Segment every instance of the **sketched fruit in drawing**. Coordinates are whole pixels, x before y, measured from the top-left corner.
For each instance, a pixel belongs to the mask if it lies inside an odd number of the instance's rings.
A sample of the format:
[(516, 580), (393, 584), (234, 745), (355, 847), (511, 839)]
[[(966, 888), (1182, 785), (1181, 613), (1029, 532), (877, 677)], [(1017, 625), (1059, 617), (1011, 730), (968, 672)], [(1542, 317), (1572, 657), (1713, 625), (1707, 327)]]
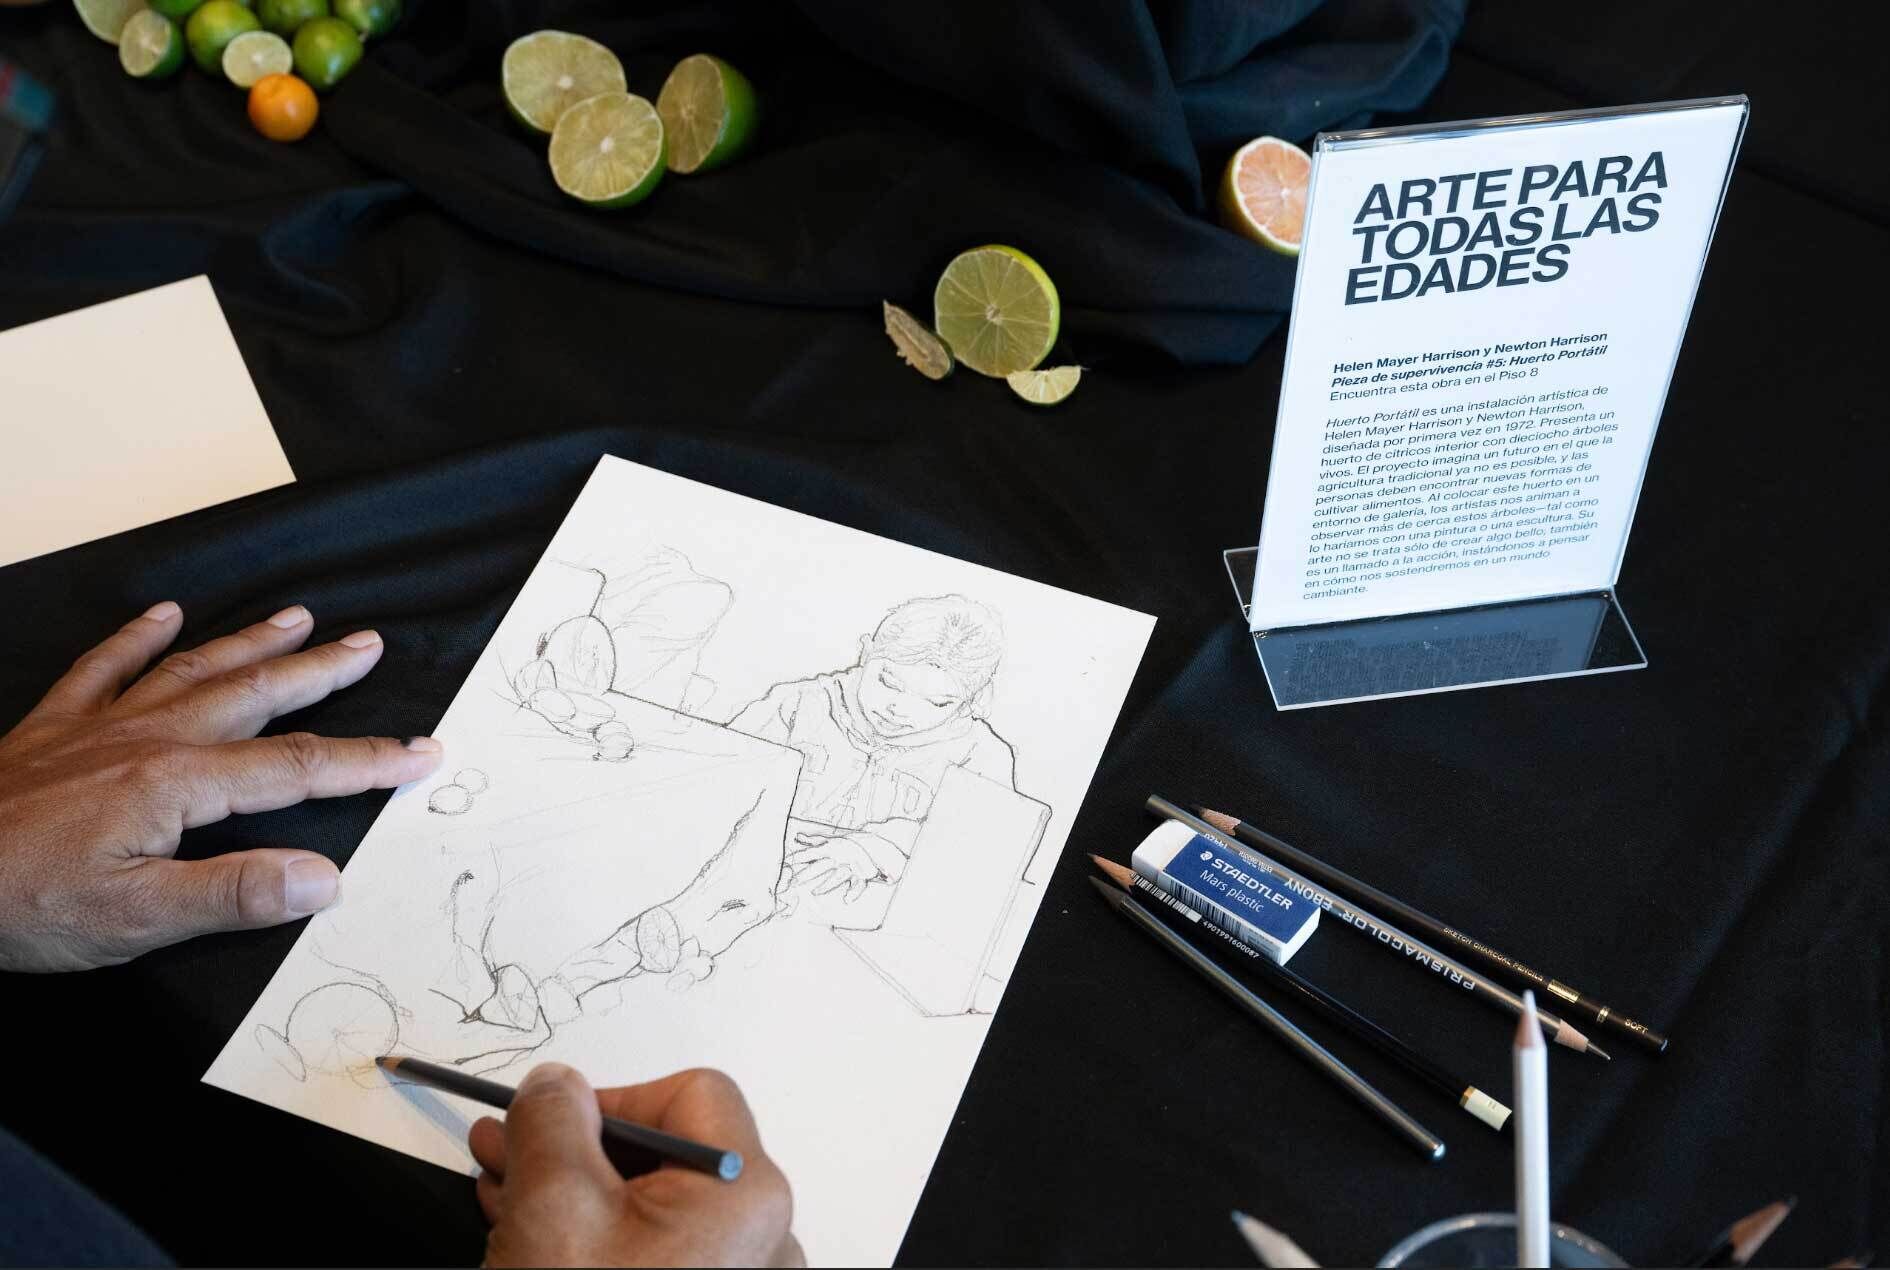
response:
[(374, 1071), (374, 1059), (395, 1049), (399, 1038), (398, 1014), (392, 1001), (371, 985), (340, 981), (321, 985), (300, 998), (292, 1008), (281, 1030), (259, 1024), (254, 1033), (257, 1042), (293, 1079), (306, 1080), (309, 1073), (355, 1078)]
[(619, 762), (627, 760), (635, 750), (634, 740), (628, 725), (615, 720), (597, 725), (592, 734), (598, 746), (595, 758), (602, 761)]
[(577, 714), (577, 708), (571, 697), (555, 688), (541, 688), (532, 694), (527, 703), (528, 708), (555, 723), (567, 722)]
[(674, 969), (680, 960), (683, 938), (677, 921), (667, 908), (660, 906), (647, 911), (636, 920), (635, 939), (643, 968), (654, 973), (666, 973)]
[(455, 783), (473, 796), (485, 791), (489, 786), (489, 778), (483, 770), (470, 768), (460, 771), (455, 778)]
[(459, 815), (468, 810), (472, 803), (473, 796), (471, 791), (458, 784), (447, 784), (436, 788), (429, 797), (428, 804), (429, 811), (445, 815)]

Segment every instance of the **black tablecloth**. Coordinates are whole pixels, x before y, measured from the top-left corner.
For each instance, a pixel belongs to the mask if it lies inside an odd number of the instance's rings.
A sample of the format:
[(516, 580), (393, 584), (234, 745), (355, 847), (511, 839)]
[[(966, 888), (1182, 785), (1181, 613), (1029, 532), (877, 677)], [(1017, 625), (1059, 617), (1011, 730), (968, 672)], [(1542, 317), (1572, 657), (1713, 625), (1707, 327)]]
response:
[[(0, 231), (0, 326), (207, 271), (300, 480), (295, 486), (0, 571), (0, 718), (16, 718), (78, 651), (157, 598), (182, 601), (193, 641), (304, 601), (327, 635), (372, 623), (390, 646), (371, 681), (284, 723), (335, 733), (423, 732), (434, 724), (599, 454), (608, 453), (1160, 615), (1152, 645), (909, 1232), (908, 1262), (1249, 1263), (1226, 1213), (1254, 1210), (1333, 1263), (1369, 1259), (1424, 1221), (1507, 1202), (1508, 1148), (1391, 1072), (1383, 1082), (1451, 1132), (1448, 1160), (1427, 1167), (1178, 968), (1123, 931), (1086, 890), (1081, 850), (1123, 853), (1145, 830), (1144, 795), (1218, 800), (1670, 1031), (1667, 1057), (1554, 1058), (1555, 1211), (1640, 1262), (1679, 1258), (1736, 1215), (1793, 1192), (1801, 1205), (1761, 1260), (1818, 1264), (1890, 1240), (1886, 813), (1890, 811), (1890, 560), (1881, 317), (1889, 188), (1882, 53), (1836, 4), (1492, 4), (1473, 14), (1438, 89), (1423, 98), (1457, 25), (1448, 4), (1283, 5), (883, 6), (732, 7), (433, 3), (332, 96), (315, 137), (278, 149), (250, 133), (234, 92), (193, 74), (159, 87), (128, 82), (62, 3), (0, 17), (0, 48), (60, 91), (63, 127), (22, 209)], [(1292, 270), (1213, 225), (1200, 209), (1234, 142), (1378, 117), (1443, 119), (1744, 91), (1755, 110), (1652, 460), (1620, 591), (1653, 663), (1645, 672), (1285, 714), (1274, 712), (1221, 571), (1219, 550), (1255, 540)], [(292, 941), (290, 928), (197, 941), (109, 972), (0, 982), (0, 1119), (193, 1262), (472, 1262), (483, 1230), (466, 1181), (197, 1083)], [(707, 46), (750, 68), (775, 110), (760, 154), (612, 219), (565, 207), (495, 97), (497, 51), (512, 33), (554, 23), (597, 33), (624, 51), (632, 88), (652, 95), (675, 57)], [(931, 386), (894, 361), (878, 324), (882, 296), (925, 310), (930, 281), (953, 250), (992, 239), (1031, 249), (1064, 287), (1068, 353), (1095, 368), (1069, 404), (1037, 414), (973, 375)], [(1294, 963), (1502, 1091), (1509, 1026), (1330, 931)], [(345, 860), (378, 811), (379, 796), (310, 805), (192, 833), (186, 852), (293, 843)]]

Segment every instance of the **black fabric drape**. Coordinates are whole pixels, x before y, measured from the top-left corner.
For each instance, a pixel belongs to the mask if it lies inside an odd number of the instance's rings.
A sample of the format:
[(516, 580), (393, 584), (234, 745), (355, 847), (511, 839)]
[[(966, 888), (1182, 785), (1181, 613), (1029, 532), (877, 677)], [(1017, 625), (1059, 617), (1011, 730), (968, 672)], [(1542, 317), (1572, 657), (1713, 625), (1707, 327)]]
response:
[[(1197, 983), (1123, 933), (1087, 892), (1081, 851), (1124, 853), (1146, 830), (1144, 795), (1215, 799), (1669, 1031), (1666, 1058), (1553, 1059), (1556, 1213), (1644, 1264), (1675, 1261), (1737, 1215), (1791, 1192), (1801, 1203), (1761, 1260), (1814, 1265), (1890, 1241), (1883, 920), (1890, 894), (1890, 548), (1879, 324), (1853, 309), (1886, 285), (1880, 76), (1856, 70), (1867, 42), (1846, 5), (1776, 12), (1720, 2), (1480, 5), (1432, 96), (1457, 9), (1385, 2), (868, 7), (428, 1), (333, 94), (308, 141), (278, 148), (250, 131), (236, 93), (193, 72), (160, 86), (130, 82), (63, 3), (0, 14), (0, 48), (61, 93), (62, 126), (24, 204), (0, 230), (0, 326), (207, 271), (300, 481), (293, 487), (0, 570), (0, 719), (16, 719), (79, 651), (160, 597), (181, 601), (191, 642), (303, 601), (326, 638), (373, 624), (389, 649), (370, 679), (279, 726), (399, 735), (431, 728), (602, 452), (1158, 614), (1155, 637), (916, 1216), (903, 1256), (918, 1264), (1251, 1264), (1226, 1211), (1255, 1211), (1334, 1265), (1370, 1260), (1420, 1223), (1509, 1202), (1508, 1147), (1368, 1055), (1335, 1043), (1450, 1140), (1447, 1160), (1427, 1168)], [(1257, 533), (1293, 269), (1214, 225), (1202, 203), (1233, 145), (1407, 108), (1433, 120), (1738, 91), (1755, 113), (1656, 444), (1620, 590), (1653, 666), (1632, 674), (1279, 715), (1272, 710), (1218, 558)], [(472, 1263), (484, 1233), (466, 1180), (198, 1084), (295, 937), (294, 928), (199, 940), (106, 972), (0, 983), (0, 1122), (112, 1201), (183, 1262)], [(758, 153), (716, 175), (670, 181), (635, 212), (597, 216), (561, 202), (535, 145), (504, 120), (497, 56), (512, 34), (551, 24), (605, 38), (647, 95), (681, 55), (710, 48), (748, 69), (772, 108)], [(1064, 290), (1067, 356), (1094, 367), (1067, 405), (1037, 413), (971, 373), (930, 385), (897, 362), (878, 327), (881, 297), (924, 310), (939, 266), (961, 247), (997, 239), (1036, 253)], [(1294, 964), (1490, 1089), (1507, 1088), (1505, 1020), (1432, 990), (1337, 928), (1320, 934)], [(347, 859), (381, 805), (374, 795), (239, 819), (190, 834), (187, 854), (288, 843)]]

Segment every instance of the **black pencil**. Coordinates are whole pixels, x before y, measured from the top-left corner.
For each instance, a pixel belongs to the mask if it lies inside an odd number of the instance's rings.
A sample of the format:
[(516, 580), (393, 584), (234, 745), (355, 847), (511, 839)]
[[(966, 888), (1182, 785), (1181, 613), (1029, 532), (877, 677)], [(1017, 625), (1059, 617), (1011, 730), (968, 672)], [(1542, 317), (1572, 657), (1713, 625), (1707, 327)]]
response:
[(1175, 933), (1130, 896), (1096, 877), (1090, 878), (1107, 904), (1188, 964), (1302, 1057), (1349, 1091), (1412, 1146), (1431, 1160), (1442, 1159), (1447, 1146), (1396, 1104), (1235, 978)]
[[(630, 1178), (651, 1172), (668, 1162), (734, 1182), (744, 1166), (741, 1155), (610, 1116), (602, 1117), (602, 1143), (606, 1155), (623, 1175)], [(391, 1076), (426, 1085), (500, 1109), (509, 1108), (516, 1092), (512, 1087), (419, 1059), (390, 1055), (377, 1058), (376, 1063)]]
[(1194, 812), (1203, 820), (1258, 850), (1270, 853), (1343, 898), (1386, 912), (1451, 951), (1461, 953), (1517, 984), (1544, 993), (1558, 1011), (1576, 1014), (1584, 1021), (1616, 1030), (1657, 1054), (1665, 1051), (1669, 1043), (1665, 1036), (1488, 945), (1253, 826), (1227, 814), (1198, 807)]
[(1189, 939), (1191, 930), (1203, 932), (1192, 940), (1203, 952), (1235, 976), (1256, 974), (1294, 993), (1321, 1014), (1452, 1098), (1461, 1109), (1498, 1132), (1507, 1125), (1511, 1109), (1472, 1084), (1459, 1078), (1396, 1035), (1287, 966), (1280, 965), (1211, 922), (1188, 916), (1192, 911), (1128, 867), (1092, 854), (1090, 860), (1120, 887), (1133, 892), (1174, 931)]

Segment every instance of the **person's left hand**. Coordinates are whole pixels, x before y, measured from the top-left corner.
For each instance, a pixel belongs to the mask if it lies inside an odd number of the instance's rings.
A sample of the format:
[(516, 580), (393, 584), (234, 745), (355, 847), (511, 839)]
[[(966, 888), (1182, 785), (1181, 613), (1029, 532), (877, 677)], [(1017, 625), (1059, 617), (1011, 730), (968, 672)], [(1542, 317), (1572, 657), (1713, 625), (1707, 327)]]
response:
[(870, 883), (889, 881), (890, 877), (876, 857), (897, 850), (890, 842), (864, 831), (830, 834), (802, 830), (793, 834), (798, 847), (788, 852), (784, 861), (788, 874), (788, 888), (804, 888), (816, 897), (845, 888), (844, 902), (853, 903), (861, 897)]
[(309, 915), (334, 901), (340, 884), (336, 867), (318, 853), (265, 847), (185, 863), (173, 859), (183, 831), (227, 816), (283, 808), (308, 798), (344, 796), (418, 779), (437, 767), (443, 750), (432, 738), (329, 738), (301, 732), (256, 738), (270, 719), (313, 703), (365, 676), (384, 648), (372, 630), (298, 652), (314, 628), (310, 613), (298, 605), (230, 636), (172, 655), (144, 674), (146, 665), (174, 641), (183, 624), (179, 607), (166, 601), (133, 621), (76, 662), (17, 727), (0, 738), (0, 970), (72, 970), (113, 964), (198, 933), (269, 926)]

